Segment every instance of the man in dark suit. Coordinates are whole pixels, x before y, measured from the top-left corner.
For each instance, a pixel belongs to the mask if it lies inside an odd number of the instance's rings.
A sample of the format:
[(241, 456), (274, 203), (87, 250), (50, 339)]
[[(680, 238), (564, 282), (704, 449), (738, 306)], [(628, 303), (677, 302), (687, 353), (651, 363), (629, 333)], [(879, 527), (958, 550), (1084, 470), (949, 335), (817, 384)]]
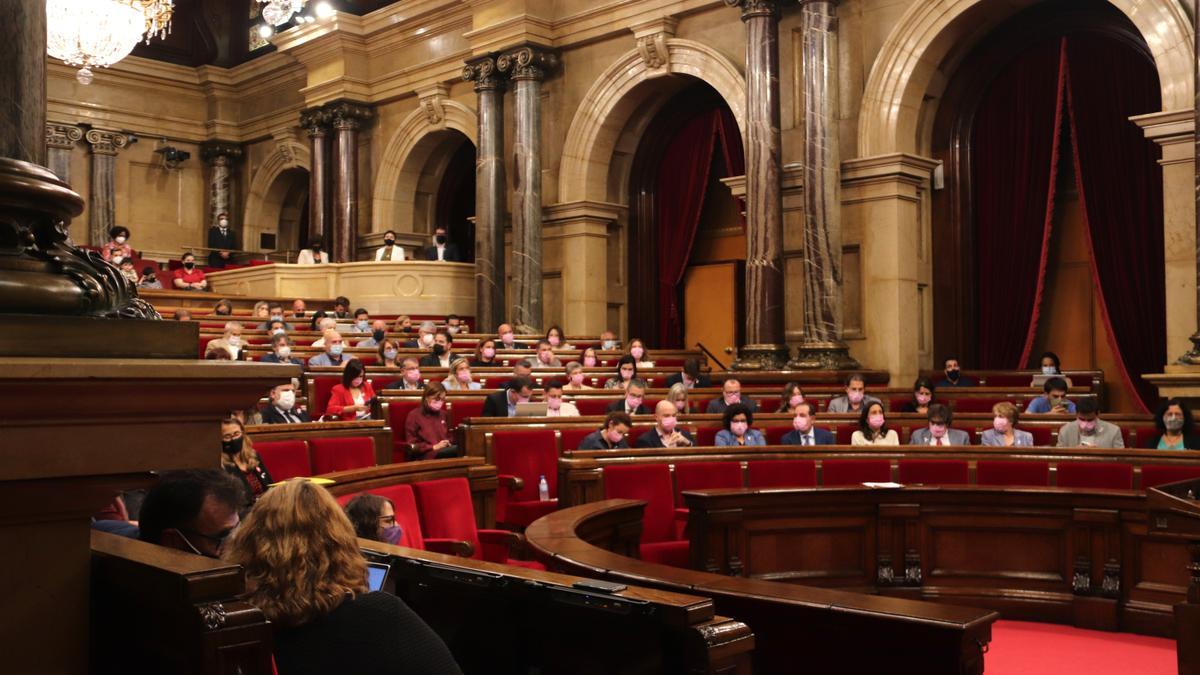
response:
[(516, 404), (520, 402), (528, 402), (532, 396), (532, 381), (528, 378), (521, 375), (510, 380), (507, 388), (489, 395), (485, 399), (482, 415), (486, 417), (515, 417)]
[(812, 403), (806, 401), (797, 405), (795, 416), (793, 420), (793, 430), (785, 435), (782, 439), (782, 443), (786, 445), (800, 445), (804, 446), (819, 445), (833, 445), (836, 441), (835, 434), (827, 430), (814, 427), (816, 412)]
[(449, 367), (457, 357), (451, 351), (452, 346), (450, 340), (449, 334), (443, 330), (435, 334), (434, 339), (434, 343), (431, 348), (431, 352), (420, 359), (419, 365), (423, 367), (437, 368), (442, 367)]
[(677, 408), (673, 403), (664, 400), (657, 403), (655, 411), (656, 424), (653, 430), (642, 433), (635, 444), (637, 448), (666, 448), (689, 447), (694, 446), (694, 440), (688, 430), (681, 430), (677, 428)]
[(741, 403), (747, 406), (753, 414), (757, 409), (757, 403), (752, 398), (741, 396), (741, 388), (740, 381), (732, 377), (725, 380), (723, 384), (723, 392), (722, 397), (710, 401), (706, 408), (705, 412), (709, 414), (723, 414), (728, 406), (737, 403)]
[(449, 242), (446, 228), (442, 226), (437, 226), (434, 232), (434, 244), (425, 248), (424, 254), (425, 260), (434, 261), (461, 262), (459, 251), (456, 244)]
[(263, 423), (268, 424), (282, 424), (307, 423), (311, 421), (309, 416), (304, 410), (295, 408), (295, 387), (293, 383), (289, 382), (277, 386), (271, 390), (270, 395), (271, 404), (262, 413)]
[(630, 415), (645, 415), (650, 414), (650, 410), (643, 404), (646, 382), (639, 378), (634, 378), (629, 382), (623, 399), (614, 401), (607, 406), (606, 412), (623, 412)]
[(711, 378), (707, 375), (701, 373), (698, 359), (694, 358), (688, 358), (683, 365), (682, 372), (674, 374), (668, 377), (666, 381), (666, 388), (669, 388), (676, 384), (683, 383), (686, 389), (690, 390), (697, 387), (713, 387)]
[[(209, 263), (211, 267), (223, 267), (228, 261), (228, 252), (238, 248), (235, 234), (229, 224), (228, 214), (222, 213), (217, 215), (217, 225), (209, 229), (207, 242), (208, 248), (217, 250), (210, 252)], [(227, 252), (223, 257), (220, 252)]]

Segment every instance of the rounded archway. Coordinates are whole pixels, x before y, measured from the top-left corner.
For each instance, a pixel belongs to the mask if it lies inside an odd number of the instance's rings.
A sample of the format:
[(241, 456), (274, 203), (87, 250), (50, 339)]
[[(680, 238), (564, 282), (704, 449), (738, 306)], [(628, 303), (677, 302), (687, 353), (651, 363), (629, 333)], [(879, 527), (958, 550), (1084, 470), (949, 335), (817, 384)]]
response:
[(280, 251), (295, 250), (306, 237), (307, 223), (307, 204), (309, 184), (310, 150), (294, 140), (280, 142), (273, 154), (259, 167), (252, 178), (243, 221), (243, 247), (249, 251)]

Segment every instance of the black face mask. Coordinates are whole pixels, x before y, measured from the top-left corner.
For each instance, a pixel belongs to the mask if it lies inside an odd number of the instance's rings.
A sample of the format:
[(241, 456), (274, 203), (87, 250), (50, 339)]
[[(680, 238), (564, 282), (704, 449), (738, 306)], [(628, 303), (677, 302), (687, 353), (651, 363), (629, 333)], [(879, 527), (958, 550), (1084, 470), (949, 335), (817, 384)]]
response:
[(395, 243), (395, 239), (389, 238), (384, 240), (384, 244), (387, 246), (393, 246)]
[(948, 380), (954, 381), (958, 379), (960, 371), (956, 369), (949, 370), (944, 371)]
[(432, 349), (433, 354), (439, 357), (445, 354), (446, 348), (444, 345), (435, 343)]
[(374, 340), (378, 343), (383, 341), (385, 337), (385, 330), (375, 330), (372, 334)]
[(444, 245), (448, 239), (445, 235), (436, 235), (435, 240), (437, 244)]
[(183, 265), (186, 269), (193, 269), (195, 264), (193, 263), (195, 262), (184, 262)]
[(320, 252), (322, 248), (322, 246), (320, 245), (316, 245), (311, 247), (314, 252)]
[(239, 437), (234, 439), (222, 442), (222, 450), (225, 454), (232, 455), (238, 454), (243, 449), (243, 437)]

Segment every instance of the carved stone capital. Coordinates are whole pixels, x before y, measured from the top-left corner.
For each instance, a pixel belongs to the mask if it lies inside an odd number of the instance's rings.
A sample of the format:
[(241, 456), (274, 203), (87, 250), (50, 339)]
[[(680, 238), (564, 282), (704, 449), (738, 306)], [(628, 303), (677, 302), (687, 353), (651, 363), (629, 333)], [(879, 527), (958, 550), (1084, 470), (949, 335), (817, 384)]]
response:
[(859, 363), (849, 355), (848, 346), (839, 342), (822, 342), (810, 341), (801, 344), (797, 349), (796, 357), (787, 364), (787, 368), (791, 370), (855, 370), (861, 367)]
[(497, 66), (501, 72), (508, 73), (512, 80), (543, 80), (551, 70), (555, 69), (559, 63), (559, 59), (556, 53), (531, 45), (526, 45), (505, 53), (497, 59)]
[(116, 155), (119, 150), (128, 146), (129, 142), (129, 136), (119, 132), (96, 129), (91, 129), (86, 132), (85, 137), (91, 148), (92, 154), (109, 155)]
[(675, 36), (678, 23), (678, 19), (671, 17), (664, 17), (632, 26), (630, 30), (634, 33), (638, 51), (648, 70), (665, 70), (670, 61), (670, 55), (667, 43), (669, 39)]
[(504, 90), (504, 77), (498, 68), (495, 55), (485, 55), (467, 61), (462, 74), (464, 80), (474, 82), (474, 88), (476, 92), (487, 90)]
[(46, 125), (46, 143), (48, 147), (53, 148), (69, 150), (73, 148), (83, 137), (84, 133), (81, 128), (73, 125), (57, 124), (48, 122)]
[(200, 154), (203, 161), (210, 164), (229, 164), (238, 161), (243, 157), (244, 153), (243, 149), (240, 144), (228, 141), (215, 140), (206, 142), (201, 146)]
[(432, 126), (440, 126), (445, 118), (445, 103), (450, 89), (444, 84), (439, 83), (417, 92), (421, 109), (425, 113), (428, 123)]
[(780, 15), (780, 0), (724, 0), (727, 6), (734, 7), (740, 7), (742, 11), (741, 16), (743, 21), (753, 18), (767, 17), (774, 20), (778, 20)]
[(310, 137), (322, 136), (326, 134), (329, 128), (329, 118), (326, 110), (322, 107), (314, 107), (301, 111), (300, 116), (299, 125), (307, 131)]
[(738, 357), (732, 366), (732, 370), (752, 371), (775, 370), (782, 370), (788, 359), (789, 351), (786, 345), (761, 344), (747, 344), (738, 349)]
[(332, 127), (337, 130), (358, 130), (362, 128), (374, 118), (373, 108), (366, 104), (350, 101), (336, 101), (325, 106)]

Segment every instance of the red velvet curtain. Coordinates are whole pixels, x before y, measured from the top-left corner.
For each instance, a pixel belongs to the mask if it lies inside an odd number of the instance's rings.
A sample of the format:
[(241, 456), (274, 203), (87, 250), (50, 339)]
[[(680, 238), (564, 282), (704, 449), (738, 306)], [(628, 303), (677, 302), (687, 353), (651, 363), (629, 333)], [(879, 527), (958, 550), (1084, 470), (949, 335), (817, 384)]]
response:
[(1092, 34), (1078, 34), (1067, 39), (1066, 99), (1078, 186), (1092, 264), (1093, 279), (1098, 292), (1108, 339), (1121, 367), (1120, 375), (1129, 389), (1136, 391), (1144, 409), (1151, 409), (1158, 397), (1155, 388), (1140, 377), (1143, 373), (1160, 371), (1165, 361), (1165, 300), (1162, 186), (1157, 145), (1147, 139), (1127, 117), (1161, 110), (1160, 92), (1156, 70), (1148, 58), (1123, 43)]
[(665, 150), (657, 175), (657, 247), (656, 256), (659, 284), (658, 295), (657, 346), (661, 348), (678, 348), (683, 346), (683, 329), (681, 319), (679, 286), (686, 270), (705, 199), (710, 173), (714, 166), (714, 149), (720, 144), (722, 177), (744, 174), (744, 160), (740, 132), (730, 111), (722, 105), (696, 116), (680, 128)]
[(1036, 329), (1047, 264), (1063, 114), (1062, 83), (1063, 40), (1054, 39), (1026, 51), (998, 75), (981, 102), (973, 126), (973, 179), (979, 319), (978, 367), (986, 370), (1020, 367), (1027, 361)]

